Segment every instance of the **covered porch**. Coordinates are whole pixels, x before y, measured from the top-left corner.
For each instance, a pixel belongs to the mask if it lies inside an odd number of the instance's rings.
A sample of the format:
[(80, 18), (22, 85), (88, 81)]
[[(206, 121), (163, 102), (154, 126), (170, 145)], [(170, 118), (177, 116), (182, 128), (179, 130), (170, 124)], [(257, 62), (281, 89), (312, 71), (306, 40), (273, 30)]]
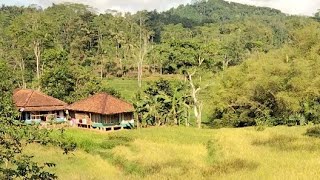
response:
[(26, 112), (22, 112), (21, 111), (20, 120), (25, 122), (27, 124), (39, 124), (42, 122), (49, 122), (62, 123), (67, 121), (66, 118), (65, 113), (62, 109), (61, 111), (36, 111)]
[(81, 127), (99, 129), (107, 130), (122, 129), (126, 128), (130, 129), (134, 127), (134, 119), (133, 115), (134, 109), (133, 105), (113, 96), (106, 93), (98, 93), (87, 98), (74, 103), (68, 106), (67, 108), (70, 112), (70, 115), (72, 119), (72, 124)]
[(27, 124), (38, 124), (42, 123), (51, 122), (59, 123), (66, 122), (65, 110), (67, 105), (67, 103), (38, 91), (30, 89), (16, 89), (13, 94), (13, 100), (17, 109), (20, 113), (20, 120)]
[(105, 115), (96, 113), (80, 112), (70, 112), (70, 115), (72, 119), (72, 124), (77, 126), (78, 127), (84, 128), (106, 130), (104, 131), (111, 130), (122, 129), (126, 128), (130, 129), (134, 127), (134, 123), (133, 114), (132, 112), (121, 113), (117, 114)]

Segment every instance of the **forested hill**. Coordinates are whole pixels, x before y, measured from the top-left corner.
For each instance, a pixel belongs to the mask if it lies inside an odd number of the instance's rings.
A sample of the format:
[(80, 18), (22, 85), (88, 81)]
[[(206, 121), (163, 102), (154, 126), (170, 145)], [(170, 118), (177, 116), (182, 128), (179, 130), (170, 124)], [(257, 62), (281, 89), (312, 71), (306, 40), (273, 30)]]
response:
[(262, 18), (279, 17), (284, 17), (285, 15), (278, 10), (265, 7), (259, 7), (246, 5), (232, 2), (228, 2), (223, 0), (198, 0), (200, 1), (195, 1), (191, 4), (183, 5), (178, 6), (177, 8), (173, 8), (167, 11), (160, 13), (153, 11), (147, 13), (150, 18), (146, 22), (148, 27), (153, 30), (156, 34), (155, 41), (159, 42), (160, 38), (160, 32), (164, 25), (173, 24), (182, 24), (186, 28), (193, 28), (197, 26), (202, 26), (205, 24), (212, 24), (214, 23), (218, 25), (232, 22), (241, 21), (247, 18), (253, 18), (253, 17), (258, 19)]
[(177, 8), (173, 8), (168, 11), (161, 13), (163, 19), (162, 21), (167, 24), (176, 24), (180, 23), (187, 27), (193, 27), (197, 25), (202, 25), (206, 23), (226, 23), (226, 22), (242, 20), (248, 17), (254, 17), (254, 16), (258, 18), (262, 16), (282, 16), (284, 15), (281, 11), (274, 9), (264, 7), (260, 7), (245, 5), (237, 3), (220, 0), (202, 0), (200, 1), (196, 1), (192, 4), (185, 5), (181, 5)]
[[(213, 120), (225, 122), (233, 118), (232, 124), (236, 126), (240, 124), (238, 119), (246, 119), (245, 124), (255, 124), (257, 118), (263, 119), (268, 118), (275, 119), (288, 116), (293, 113), (308, 119), (312, 115), (303, 115), (305, 98), (308, 97), (309, 107), (318, 108), (318, 102), (313, 101), (319, 98), (316, 93), (308, 96), (299, 89), (292, 89), (291, 78), (302, 78), (304, 82), (311, 82), (316, 79), (317, 71), (309, 71), (314, 73), (301, 77), (300, 71), (292, 71), (293, 67), (316, 64), (318, 49), (319, 13), (313, 18), (286, 15), (275, 9), (257, 7), (227, 2), (220, 0), (208, 0), (180, 6), (161, 13), (154, 11), (141, 11), (134, 14), (125, 14), (113, 12), (100, 14), (95, 13), (90, 7), (79, 4), (53, 4), (50, 8), (4, 6), (0, 8), (0, 62), (12, 70), (12, 81), (15, 87), (39, 88), (46, 93), (67, 102), (72, 102), (99, 91), (117, 92), (104, 85), (111, 78), (125, 78), (138, 79), (138, 83), (148, 76), (161, 76), (165, 74), (175, 77), (186, 76), (186, 72), (196, 69), (198, 73), (194, 80), (201, 80), (195, 86), (208, 81), (215, 85), (202, 92), (205, 110), (211, 115)], [(283, 81), (270, 84), (268, 79), (256, 79), (252, 82), (253, 77), (260, 77), (262, 73)], [(272, 62), (280, 65), (283, 61), (287, 62), (275, 73), (274, 66), (267, 63)], [(300, 92), (299, 96), (292, 97), (294, 91)], [(286, 109), (290, 104), (294, 103), (291, 109)], [(300, 59), (304, 63), (297, 63), (296, 59)], [(270, 87), (275, 92), (269, 92)], [(300, 69), (309, 69), (302, 66)], [(311, 90), (318, 92), (317, 88)]]

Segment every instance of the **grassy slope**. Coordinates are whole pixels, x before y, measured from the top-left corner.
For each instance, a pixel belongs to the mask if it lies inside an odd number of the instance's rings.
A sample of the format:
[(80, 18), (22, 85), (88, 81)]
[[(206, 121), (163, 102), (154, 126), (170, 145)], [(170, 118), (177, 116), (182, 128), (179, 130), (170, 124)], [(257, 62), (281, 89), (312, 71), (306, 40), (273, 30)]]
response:
[[(136, 80), (132, 79), (126, 79), (114, 78), (116, 79), (112, 79), (106, 80), (105, 79), (104, 84), (106, 87), (110, 87), (113, 88), (119, 92), (120, 92), (121, 96), (126, 100), (132, 102), (134, 99), (135, 95), (138, 91), (138, 86)], [(144, 84), (145, 86), (145, 83)]]
[[(120, 92), (121, 96), (125, 99), (129, 101), (133, 101), (135, 97), (135, 95), (138, 91), (139, 89), (137, 81), (137, 79), (131, 78), (132, 79), (126, 78), (115, 78), (111, 79), (108, 79), (103, 81), (104, 86), (109, 87), (111, 87)], [(155, 80), (163, 79), (171, 81), (175, 81), (183, 79), (183, 77), (179, 75), (156, 75), (152, 76), (143, 78), (142, 85), (142, 89), (144, 89), (147, 85), (150, 82), (157, 81)]]
[(29, 145), (24, 153), (27, 153), (35, 156), (35, 160), (40, 163), (49, 162), (54, 162), (57, 166), (48, 170), (56, 173), (60, 179), (66, 179), (75, 180), (84, 179), (88, 180), (93, 179), (109, 179), (107, 178), (114, 179), (123, 179), (121, 171), (97, 155), (87, 153), (82, 150), (78, 150), (77, 152), (67, 155), (63, 155), (62, 150), (52, 147), (44, 147), (36, 145)]
[[(186, 179), (212, 178), (233, 179), (312, 179), (320, 176), (320, 172), (315, 168), (319, 165), (320, 139), (303, 136), (307, 127), (276, 127), (268, 128), (264, 131), (258, 132), (254, 128), (236, 129), (204, 130), (189, 128), (156, 128), (110, 133), (103, 133), (71, 129), (67, 132), (69, 137), (78, 142), (80, 149), (73, 155), (63, 156), (61, 151), (54, 148), (42, 148), (36, 150), (37, 154), (41, 156), (40, 160), (48, 160), (56, 162), (58, 166), (54, 169), (61, 179), (71, 178), (76, 179), (116, 179)], [(30, 147), (28, 152), (34, 152), (35, 147)]]

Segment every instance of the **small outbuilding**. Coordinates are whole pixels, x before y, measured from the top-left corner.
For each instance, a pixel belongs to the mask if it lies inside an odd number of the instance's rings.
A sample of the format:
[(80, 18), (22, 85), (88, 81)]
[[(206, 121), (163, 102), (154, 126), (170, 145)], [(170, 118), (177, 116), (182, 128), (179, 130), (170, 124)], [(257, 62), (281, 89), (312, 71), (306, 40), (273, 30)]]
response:
[(61, 120), (65, 120), (65, 112), (64, 112), (67, 105), (67, 103), (53, 97), (47, 95), (39, 91), (28, 89), (18, 89), (14, 91), (13, 98), (15, 106), (16, 106), (21, 114), (20, 117), (21, 120), (25, 120), (26, 122), (31, 121), (39, 122), (48, 120), (48, 118), (56, 119)]
[(115, 126), (128, 127), (132, 127), (134, 124), (134, 117), (133, 115), (134, 109), (133, 105), (120, 99), (106, 93), (98, 93), (86, 99), (78, 101), (68, 106), (67, 109), (71, 118), (75, 120), (78, 125), (84, 125), (92, 127), (111, 127)]

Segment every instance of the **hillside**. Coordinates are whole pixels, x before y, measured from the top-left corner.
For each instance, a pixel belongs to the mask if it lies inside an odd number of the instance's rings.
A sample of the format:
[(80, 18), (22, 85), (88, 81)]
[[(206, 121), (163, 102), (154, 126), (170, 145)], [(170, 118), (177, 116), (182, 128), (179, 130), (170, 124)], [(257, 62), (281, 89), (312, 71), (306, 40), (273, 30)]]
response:
[[(0, 179), (232, 179), (315, 179), (320, 176), (317, 167), (319, 163), (320, 101), (320, 11), (314, 17), (290, 16), (274, 9), (244, 5), (220, 0), (200, 0), (162, 12), (152, 11), (142, 11), (134, 13), (109, 12), (98, 14), (89, 6), (69, 3), (55, 4), (45, 9), (34, 6), (26, 7), (0, 6)], [(111, 103), (107, 103), (109, 96), (104, 94), (88, 104), (76, 103), (87, 108), (68, 109), (65, 104), (71, 104), (101, 92), (116, 96)], [(21, 96), (21, 101), (34, 100), (28, 109), (15, 104), (13, 95), (17, 88), (30, 90)], [(41, 91), (41, 95), (64, 105), (58, 106), (33, 97), (33, 90)], [(104, 106), (94, 108), (97, 101)], [(122, 103), (121, 98), (131, 103)], [(92, 127), (87, 129), (78, 127)]]
[[(144, 92), (148, 86), (148, 82), (155, 82), (160, 79), (168, 77), (173, 87), (182, 82), (185, 90), (178, 90), (185, 96), (184, 101), (190, 107), (194, 105), (194, 99), (190, 101), (190, 86), (187, 75), (192, 71), (196, 71), (193, 79), (196, 87), (206, 87), (200, 94), (198, 98), (203, 106), (203, 112), (204, 121), (227, 121), (234, 118), (237, 123), (222, 123), (223, 126), (244, 126), (257, 124), (256, 119), (270, 120), (302, 117), (308, 121), (319, 115), (311, 114), (300, 105), (307, 103), (314, 108), (318, 109), (317, 103), (303, 98), (305, 93), (297, 99), (292, 93), (300, 93), (300, 89), (291, 90), (291, 86), (287, 83), (288, 79), (294, 78), (299, 72), (286, 69), (293, 67), (302, 69), (301, 65), (313, 63), (293, 63), (299, 59), (303, 61), (313, 59), (317, 56), (317, 43), (309, 38), (319, 39), (316, 33), (318, 22), (311, 18), (295, 16), (288, 16), (275, 9), (257, 7), (227, 2), (220, 0), (211, 0), (207, 1), (198, 1), (159, 13), (155, 11), (142, 11), (135, 14), (96, 14), (87, 6), (79, 4), (56, 4), (46, 9), (42, 9), (31, 7), (19, 7), (1, 6), (0, 11), (0, 59), (11, 68), (15, 88), (29, 88), (40, 89), (47, 94), (70, 103), (102, 91), (120, 96), (137, 104), (137, 93)], [(260, 66), (266, 64), (270, 61), (280, 65), (283, 58), (288, 60), (289, 64), (278, 69), (290, 73), (292, 77), (280, 74), (281, 78), (285, 78), (284, 83), (275, 83), (275, 89), (281, 88), (280, 95), (270, 96), (260, 89), (261, 84), (265, 83), (263, 78), (255, 79), (257, 87), (243, 87), (233, 83), (224, 84), (228, 82), (240, 81), (244, 85), (253, 82), (249, 77), (261, 75), (280, 77), (276, 74), (270, 74), (271, 69), (276, 67), (267, 66), (256, 72), (256, 60)], [(248, 66), (250, 70), (244, 76), (248, 76), (246, 80), (233, 79), (240, 74), (234, 71), (241, 71)], [(305, 82), (316, 78), (317, 72), (303, 77)], [(284, 104), (294, 104), (292, 109), (283, 111)], [(315, 92), (309, 99), (317, 99), (319, 95)], [(192, 121), (195, 121), (189, 107), (188, 113)], [(166, 106), (167, 110), (174, 109), (172, 104)], [(231, 96), (227, 94), (235, 92), (236, 96)], [(234, 111), (225, 107), (237, 108)], [(282, 53), (282, 57), (274, 55)], [(252, 108), (261, 112), (252, 111)], [(262, 102), (273, 102), (266, 104)], [(210, 124), (216, 126), (215, 122)]]
[[(281, 11), (274, 9), (263, 7), (258, 7), (220, 0), (199, 0), (191, 4), (185, 5), (181, 5), (177, 8), (174, 8), (166, 12), (162, 13), (163, 17), (167, 17), (168, 20), (163, 20), (169, 24), (175, 24), (182, 23), (186, 27), (192, 27), (210, 23), (215, 23), (219, 24), (224, 23), (239, 21), (249, 17), (256, 17), (258, 18), (270, 16), (285, 16)], [(173, 18), (176, 17), (177, 19)]]

